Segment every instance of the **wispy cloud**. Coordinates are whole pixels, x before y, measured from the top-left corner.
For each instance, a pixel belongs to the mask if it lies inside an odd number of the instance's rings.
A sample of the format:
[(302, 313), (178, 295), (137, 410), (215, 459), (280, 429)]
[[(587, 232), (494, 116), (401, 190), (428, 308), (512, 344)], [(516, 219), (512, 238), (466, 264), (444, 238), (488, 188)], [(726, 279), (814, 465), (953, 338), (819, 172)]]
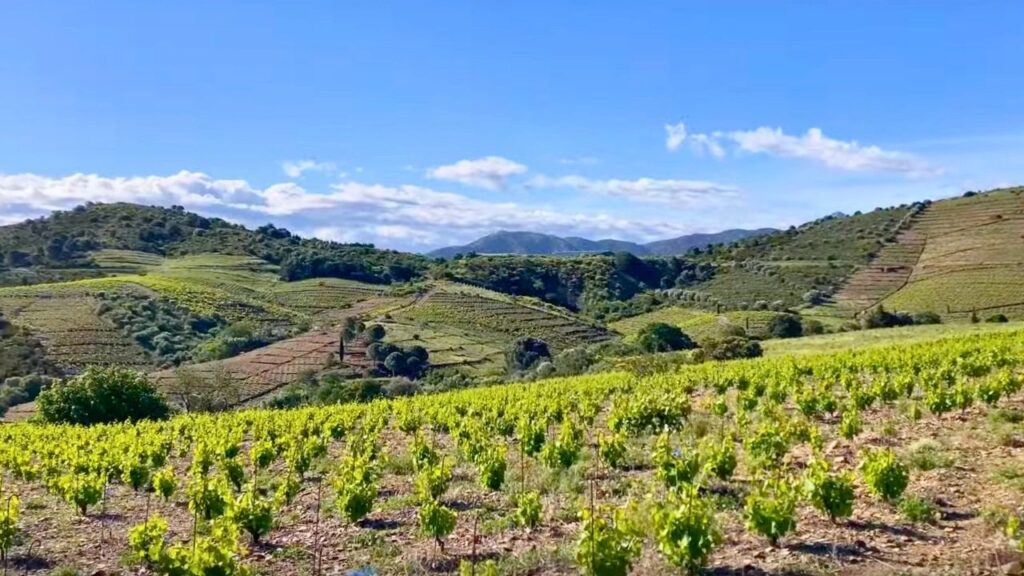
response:
[(336, 171), (337, 168), (334, 162), (320, 162), (313, 160), (305, 159), (307, 160), (294, 160), (282, 162), (282, 170), (289, 178), (300, 178), (307, 172), (315, 172), (330, 173)]
[(687, 132), (685, 124), (681, 122), (674, 124), (666, 124), (664, 127), (666, 134), (666, 139), (665, 143), (666, 147), (669, 151), (674, 151), (678, 149), (686, 139)]
[(585, 166), (596, 165), (601, 162), (598, 158), (589, 156), (583, 156), (579, 157), (563, 158), (558, 160), (559, 164), (573, 166)]
[(642, 178), (631, 180), (614, 179), (596, 180), (577, 175), (556, 177), (539, 176), (531, 180), (530, 185), (536, 188), (569, 188), (588, 193), (619, 197), (635, 201), (654, 202), (687, 206), (706, 205), (737, 197), (739, 191), (736, 187), (708, 181)]
[(679, 149), (687, 140), (695, 153), (708, 153), (720, 159), (726, 155), (726, 145), (730, 146), (734, 154), (747, 153), (810, 160), (830, 168), (847, 171), (864, 171), (898, 173), (913, 177), (936, 176), (944, 172), (943, 168), (909, 153), (884, 149), (873, 145), (863, 145), (854, 140), (844, 141), (826, 136), (820, 128), (812, 128), (802, 135), (787, 134), (780, 128), (761, 127), (751, 130), (704, 133), (689, 133), (683, 123), (666, 127), (666, 147), (672, 151)]
[(499, 156), (488, 156), (473, 160), (461, 160), (453, 164), (436, 167), (428, 170), (427, 176), (433, 179), (450, 181), (491, 190), (499, 190), (505, 188), (509, 178), (526, 173), (527, 166)]

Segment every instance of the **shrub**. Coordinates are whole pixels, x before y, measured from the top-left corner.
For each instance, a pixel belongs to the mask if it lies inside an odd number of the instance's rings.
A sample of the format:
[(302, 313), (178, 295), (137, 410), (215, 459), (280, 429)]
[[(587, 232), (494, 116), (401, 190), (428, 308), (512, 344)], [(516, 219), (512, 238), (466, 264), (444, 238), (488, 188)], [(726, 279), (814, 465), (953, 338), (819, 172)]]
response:
[(650, 353), (676, 351), (696, 348), (696, 344), (679, 327), (660, 322), (649, 324), (641, 329), (637, 336), (637, 343), (643, 351)]
[(759, 534), (769, 539), (773, 546), (777, 545), (779, 538), (796, 529), (796, 508), (798, 501), (798, 495), (791, 485), (781, 480), (767, 481), (750, 494), (745, 501), (744, 514), (748, 530)]
[(269, 344), (274, 338), (264, 330), (259, 330), (252, 322), (237, 322), (222, 329), (214, 338), (202, 343), (196, 348), (195, 356), (198, 361), (210, 361), (228, 358)]
[(900, 312), (895, 313), (891, 313), (885, 310), (883, 306), (879, 306), (871, 310), (861, 318), (860, 322), (861, 328), (868, 329), (885, 328), (910, 325), (914, 323), (913, 318), (908, 314)]
[(798, 317), (792, 314), (780, 314), (773, 317), (770, 322), (768, 328), (768, 333), (775, 338), (789, 338), (798, 337), (803, 335), (803, 327)]
[(642, 551), (642, 538), (628, 523), (622, 510), (616, 510), (610, 519), (599, 514), (593, 516), (589, 510), (585, 509), (581, 512), (582, 522), (579, 539), (577, 543), (575, 557), (577, 565), (587, 574), (593, 576), (627, 576)]
[(909, 521), (916, 524), (925, 523), (933, 523), (937, 521), (939, 517), (939, 513), (934, 503), (927, 499), (915, 496), (909, 496), (904, 498), (900, 501), (899, 508), (900, 513)]
[(506, 360), (509, 370), (513, 372), (518, 371), (525, 371), (530, 369), (543, 360), (548, 360), (552, 357), (547, 343), (540, 339), (531, 337), (520, 337), (515, 340), (509, 349), (506, 354)]
[(839, 474), (830, 471), (828, 462), (823, 460), (815, 460), (809, 467), (805, 478), (804, 487), (808, 499), (815, 508), (824, 513), (834, 522), (838, 519), (848, 517), (852, 514), (855, 495), (852, 475), (848, 473)]
[(35, 400), (43, 389), (51, 385), (54, 379), (50, 377), (32, 374), (27, 376), (6, 378), (0, 385), (0, 418), (4, 415), (8, 408)]
[(993, 315), (992, 315), (985, 319), (985, 322), (990, 323), (1005, 323), (1009, 322), (1008, 317), (1004, 314), (998, 313)]
[(898, 500), (905, 490), (909, 482), (909, 472), (905, 464), (899, 461), (894, 453), (887, 449), (873, 450), (866, 453), (860, 467), (868, 488), (871, 493), (889, 502), (894, 502)]
[(714, 360), (727, 360), (759, 357), (763, 354), (763, 350), (758, 342), (747, 338), (735, 337), (728, 337), (720, 340), (707, 342), (704, 346), (704, 350), (706, 357)]
[(383, 386), (383, 391), (386, 396), (392, 398), (410, 396), (416, 395), (420, 390), (420, 386), (416, 382), (403, 378), (398, 378), (390, 381)]
[(330, 378), (321, 383), (317, 391), (317, 399), (319, 403), (324, 405), (360, 402), (368, 402), (384, 395), (384, 391), (380, 382), (372, 379), (367, 379), (348, 381), (337, 378)]
[(925, 439), (916, 442), (909, 448), (907, 457), (910, 465), (917, 470), (927, 471), (939, 468), (945, 468), (952, 465), (952, 459), (950, 455), (944, 451), (941, 445), (932, 440)]
[(941, 316), (934, 312), (928, 311), (924, 311), (913, 314), (912, 318), (913, 324), (918, 325), (941, 324)]
[(516, 509), (515, 516), (517, 524), (531, 530), (539, 524), (542, 512), (542, 507), (539, 493), (535, 491), (525, 492), (516, 497)]
[(38, 405), (40, 415), (46, 422), (88, 425), (102, 423), (166, 418), (171, 411), (168, 405), (145, 375), (126, 368), (114, 366), (105, 368), (91, 367), (73, 379), (53, 386), (39, 395)]
[(597, 356), (592, 351), (585, 347), (577, 347), (568, 349), (558, 354), (553, 360), (554, 367), (557, 375), (562, 376), (570, 376), (582, 374), (588, 371), (592, 365), (597, 362)]
[(472, 377), (454, 368), (436, 368), (428, 371), (422, 381), (423, 389), (432, 392), (469, 388), (475, 386), (477, 383)]
[(806, 336), (823, 334), (826, 331), (823, 323), (814, 319), (804, 319), (802, 322), (802, 334)]
[(691, 488), (682, 496), (670, 496), (667, 502), (657, 507), (654, 512), (655, 535), (660, 551), (670, 563), (691, 573), (698, 573), (706, 564), (713, 550), (722, 538), (715, 521), (714, 510), (707, 500), (698, 496), (696, 488)]
[(813, 289), (802, 295), (802, 300), (806, 303), (810, 305), (816, 305), (824, 303), (826, 299), (825, 294), (821, 290)]

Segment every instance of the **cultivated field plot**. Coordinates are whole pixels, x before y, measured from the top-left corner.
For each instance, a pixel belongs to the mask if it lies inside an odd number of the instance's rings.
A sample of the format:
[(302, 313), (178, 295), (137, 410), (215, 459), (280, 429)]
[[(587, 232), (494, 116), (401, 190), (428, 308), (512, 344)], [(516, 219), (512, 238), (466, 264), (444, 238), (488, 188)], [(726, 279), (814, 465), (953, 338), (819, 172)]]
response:
[(1024, 311), (1024, 189), (1019, 188), (936, 202), (915, 221), (912, 232), (925, 238), (924, 247), (906, 285), (883, 301), (883, 305), (900, 310), (919, 311), (927, 310), (954, 317), (966, 317), (973, 310), (989, 313), (1000, 312), (1019, 317)]
[[(853, 265), (825, 261), (817, 263), (788, 264), (783, 262), (762, 262), (763, 272), (756, 272), (738, 267), (720, 270), (713, 278), (694, 287), (697, 291), (710, 294), (725, 306), (734, 307), (753, 304), (758, 301), (772, 302), (781, 301), (790, 306), (801, 305), (803, 294), (813, 287), (821, 284), (814, 279), (821, 278), (835, 278), (837, 282), (853, 271)], [(774, 271), (784, 266), (785, 270)]]
[(405, 346), (419, 345), (425, 347), (430, 354), (430, 365), (434, 367), (456, 367), (472, 375), (481, 376), (500, 375), (504, 370), (505, 359), (504, 354), (509, 342), (473, 331), (427, 322), (415, 323), (393, 318), (381, 321), (387, 332), (386, 341)]
[(38, 289), (26, 294), (16, 289), (1, 289), (0, 294), (0, 308), (11, 321), (27, 328), (44, 344), (47, 356), (57, 365), (68, 372), (75, 372), (89, 365), (109, 365), (116, 364), (144, 368), (150, 365), (146, 352), (113, 325), (96, 314), (100, 301), (84, 290), (63, 290), (52, 292)]
[[(300, 374), (310, 371), (319, 372), (326, 368), (328, 355), (339, 352), (340, 334), (335, 332), (315, 331), (282, 341), (224, 360), (188, 365), (185, 369), (204, 378), (213, 386), (218, 378), (229, 378), (240, 391), (239, 402), (244, 403), (260, 398), (297, 380)], [(177, 369), (160, 371), (152, 375), (156, 384), (166, 390), (172, 389), (177, 376)]]
[[(18, 526), (25, 536), (10, 551), (16, 574), (42, 575), (66, 568), (82, 573), (151, 573), (138, 565), (212, 549), (204, 573), (225, 573), (208, 564), (212, 557), (246, 565), (257, 573), (291, 576), (315, 573), (320, 558), (324, 574), (580, 574), (602, 560), (623, 563), (615, 574), (651, 575), (689, 573), (831, 576), (844, 574), (950, 576), (1014, 573), (1003, 568), (1024, 558), (1014, 548), (1022, 535), (1016, 523), (1024, 497), (1024, 334), (1005, 332), (858, 351), (697, 365), (643, 378), (607, 373), (362, 404), (282, 411), (254, 410), (218, 415), (185, 415), (169, 422), (85, 428), (17, 424), (0, 428), (0, 463), (6, 494), (18, 494), (23, 507)], [(166, 499), (129, 487), (132, 479), (164, 478)], [(128, 535), (149, 518), (148, 540)], [(83, 487), (96, 486), (93, 499), (76, 500)]]
[(608, 326), (617, 332), (626, 336), (633, 336), (649, 323), (661, 322), (677, 326), (699, 343), (711, 339), (720, 338), (728, 333), (730, 328), (738, 327), (743, 329), (748, 335), (761, 338), (768, 337), (767, 328), (770, 321), (780, 313), (768, 311), (727, 311), (720, 314), (702, 310), (678, 306), (674, 306), (631, 317), (613, 323)]
[(473, 332), (481, 337), (507, 343), (519, 336), (531, 336), (543, 339), (554, 349), (560, 350), (583, 344), (598, 342), (610, 338), (607, 332), (566, 315), (557, 314), (544, 309), (525, 306), (502, 299), (494, 299), (467, 293), (437, 290), (418, 300), (415, 305), (392, 314), (394, 318), (406, 323), (449, 326)]
[(897, 241), (882, 248), (870, 265), (859, 268), (835, 295), (836, 307), (839, 311), (851, 314), (855, 314), (873, 306), (908, 283), (925, 246), (925, 238), (921, 233), (914, 231), (904, 231), (897, 236)]
[(313, 316), (326, 311), (345, 308), (362, 301), (383, 296), (386, 292), (386, 288), (349, 280), (329, 278), (325, 279), (312, 279), (275, 285), (269, 293), (277, 303), (289, 309)]

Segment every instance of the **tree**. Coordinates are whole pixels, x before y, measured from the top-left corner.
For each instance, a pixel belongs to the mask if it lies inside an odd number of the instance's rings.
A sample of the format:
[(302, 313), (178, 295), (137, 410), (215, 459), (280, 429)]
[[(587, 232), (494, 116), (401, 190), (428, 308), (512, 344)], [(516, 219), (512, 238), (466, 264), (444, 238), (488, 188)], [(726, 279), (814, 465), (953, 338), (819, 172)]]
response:
[(551, 354), (548, 346), (546, 342), (540, 339), (532, 337), (519, 337), (513, 343), (506, 353), (506, 359), (507, 365), (510, 371), (525, 371), (534, 367), (539, 361), (551, 358)]
[(187, 412), (216, 412), (226, 410), (241, 401), (241, 390), (239, 384), (224, 367), (217, 369), (209, 379), (191, 368), (183, 367), (175, 371), (174, 380), (167, 385), (167, 395), (183, 409)]
[(350, 342), (356, 338), (359, 334), (365, 330), (364, 324), (358, 320), (358, 318), (351, 316), (349, 316), (344, 319), (341, 334), (343, 342)]
[(170, 412), (169, 406), (144, 374), (122, 367), (91, 367), (74, 379), (60, 383), (42, 392), (37, 400), (40, 416), (47, 422), (86, 425), (102, 423), (166, 418)]
[(386, 336), (386, 330), (381, 324), (373, 324), (364, 330), (364, 334), (369, 341), (374, 342), (379, 342)]
[(637, 336), (637, 344), (644, 351), (650, 353), (692, 349), (697, 347), (690, 337), (682, 331), (679, 327), (660, 322), (649, 324), (640, 330)]
[(384, 366), (391, 374), (393, 376), (399, 375), (404, 373), (406, 368), (406, 358), (404, 353), (400, 351), (396, 351), (387, 356), (384, 362)]
[(813, 289), (803, 294), (802, 298), (804, 302), (810, 305), (815, 305), (822, 304), (825, 300), (825, 294), (821, 290)]
[(803, 328), (798, 317), (792, 314), (780, 314), (773, 317), (769, 324), (768, 331), (771, 336), (775, 338), (789, 338), (798, 337), (803, 334)]

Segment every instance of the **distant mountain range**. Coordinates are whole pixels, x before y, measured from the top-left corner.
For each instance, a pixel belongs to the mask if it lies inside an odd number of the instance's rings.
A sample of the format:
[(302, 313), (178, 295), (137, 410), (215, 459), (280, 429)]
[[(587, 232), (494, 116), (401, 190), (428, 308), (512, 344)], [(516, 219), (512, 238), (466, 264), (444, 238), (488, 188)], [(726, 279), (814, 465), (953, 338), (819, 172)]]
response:
[(485, 254), (574, 255), (584, 253), (627, 251), (639, 256), (665, 256), (682, 254), (695, 247), (732, 242), (746, 238), (777, 232), (772, 227), (753, 230), (733, 229), (707, 234), (693, 234), (642, 244), (612, 239), (592, 240), (576, 237), (561, 237), (542, 233), (519, 231), (500, 231), (483, 237), (466, 245), (445, 247), (428, 253), (430, 257), (450, 258), (458, 254), (474, 253)]

